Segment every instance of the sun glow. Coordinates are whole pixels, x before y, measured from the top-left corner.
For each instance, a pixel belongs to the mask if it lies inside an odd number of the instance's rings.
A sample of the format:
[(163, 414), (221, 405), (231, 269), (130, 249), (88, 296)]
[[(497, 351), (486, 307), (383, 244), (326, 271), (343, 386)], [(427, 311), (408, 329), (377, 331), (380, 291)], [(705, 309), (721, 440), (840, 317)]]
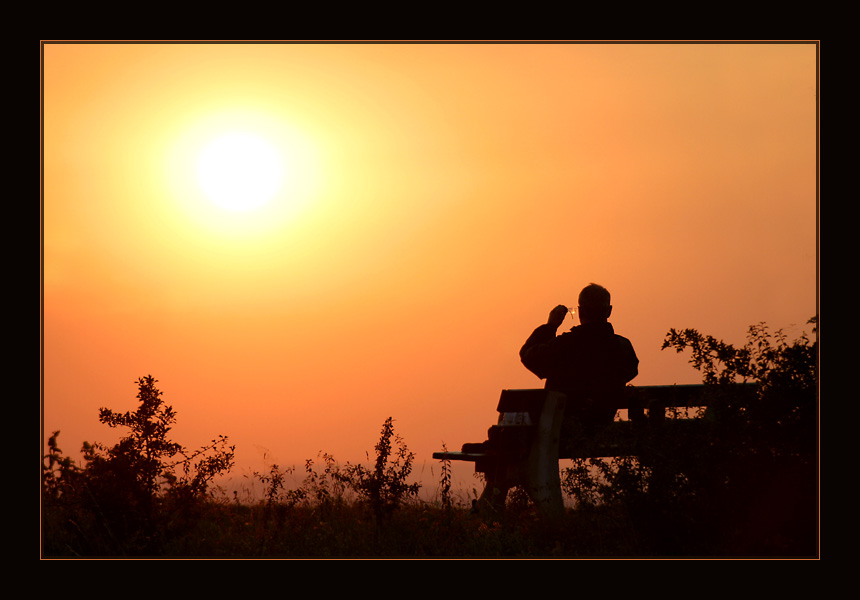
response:
[(274, 147), (259, 137), (243, 133), (234, 133), (220, 137), (206, 146), (198, 162), (197, 169), (198, 180), (206, 196), (221, 207), (233, 211), (246, 211), (255, 209), (267, 203), (275, 195), (282, 183), (285, 167), (283, 160)]
[(297, 225), (297, 218), (309, 208), (318, 204), (323, 180), (321, 176), (322, 156), (318, 133), (261, 111), (215, 112), (188, 124), (170, 143), (163, 155), (168, 194), (174, 209), (179, 209), (186, 218), (176, 222), (176, 227), (184, 227), (185, 235), (234, 235), (258, 237), (265, 232), (278, 230), (287, 225)]

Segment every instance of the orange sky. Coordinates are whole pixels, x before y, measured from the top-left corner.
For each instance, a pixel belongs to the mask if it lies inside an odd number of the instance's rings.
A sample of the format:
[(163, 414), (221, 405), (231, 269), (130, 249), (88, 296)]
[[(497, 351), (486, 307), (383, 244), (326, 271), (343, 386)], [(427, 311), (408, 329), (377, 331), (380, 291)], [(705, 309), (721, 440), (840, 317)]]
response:
[[(668, 329), (691, 327), (741, 345), (748, 326), (762, 321), (797, 335), (817, 309), (816, 164), (816, 45), (804, 44), (47, 44), (43, 46), (43, 422), (46, 435), (59, 428), (61, 449), (75, 453), (83, 440), (111, 442), (117, 433), (98, 423), (98, 408), (134, 409), (137, 377), (152, 374), (179, 417), (173, 439), (194, 448), (223, 433), (237, 445), (236, 474), (296, 463), (328, 451), (341, 463), (362, 461), (375, 443), (385, 417), (392, 416), (421, 468), (430, 469), (432, 451), (483, 439), (502, 388), (543, 386), (518, 363), (519, 346), (556, 303), (575, 303), (579, 289), (593, 280), (613, 292), (615, 330), (632, 340), (641, 361), (638, 385), (700, 382), (684, 355), (659, 350)], [(232, 130), (254, 131), (277, 147), (287, 172), (279, 193), (262, 209), (230, 214), (207, 199), (194, 178), (194, 164), (208, 140)]]

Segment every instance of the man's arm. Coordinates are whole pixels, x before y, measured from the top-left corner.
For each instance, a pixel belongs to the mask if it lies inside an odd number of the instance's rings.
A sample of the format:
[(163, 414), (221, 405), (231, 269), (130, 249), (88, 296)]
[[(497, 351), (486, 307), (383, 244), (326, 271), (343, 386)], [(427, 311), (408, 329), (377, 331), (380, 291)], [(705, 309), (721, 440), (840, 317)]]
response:
[(536, 328), (526, 341), (520, 351), (520, 357), (523, 365), (540, 378), (545, 379), (551, 369), (554, 356), (550, 345), (556, 338), (557, 329), (562, 323), (568, 311), (567, 307), (560, 305), (550, 311), (547, 323)]
[(639, 360), (631, 343), (628, 339), (621, 337), (621, 346), (623, 354), (623, 365), (625, 370), (623, 377), (626, 383), (628, 383), (638, 375), (638, 370)]

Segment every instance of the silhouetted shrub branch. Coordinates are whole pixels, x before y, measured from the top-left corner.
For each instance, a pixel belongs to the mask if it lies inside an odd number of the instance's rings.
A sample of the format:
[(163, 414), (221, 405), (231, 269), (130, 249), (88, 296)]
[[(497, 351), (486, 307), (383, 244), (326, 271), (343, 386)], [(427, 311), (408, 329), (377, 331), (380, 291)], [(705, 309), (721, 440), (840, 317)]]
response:
[[(71, 526), (65, 544), (75, 543), (74, 552), (84, 554), (139, 554), (158, 553), (168, 524), (186, 527), (191, 524), (193, 511), (206, 499), (213, 478), (232, 469), (235, 447), (228, 445), (228, 438), (221, 436), (205, 447), (190, 453), (167, 437), (177, 417), (171, 406), (165, 405), (152, 375), (138, 380), (138, 408), (134, 411), (119, 413), (103, 407), (99, 412), (99, 420), (110, 427), (127, 429), (128, 433), (112, 446), (83, 442), (84, 467), (77, 467), (70, 458), (62, 456), (56, 442), (59, 430), (49, 439), (49, 451), (43, 464), (43, 493), (46, 541), (50, 542), (50, 535), (59, 535), (54, 526)], [(103, 532), (104, 536), (92, 535), (92, 531)]]
[(384, 422), (380, 438), (376, 446), (376, 458), (372, 471), (361, 465), (347, 464), (344, 474), (345, 480), (371, 508), (378, 519), (384, 519), (406, 499), (417, 495), (421, 485), (414, 483), (407, 483), (407, 479), (411, 473), (414, 453), (410, 452), (400, 436), (394, 434), (393, 419), (390, 417)]

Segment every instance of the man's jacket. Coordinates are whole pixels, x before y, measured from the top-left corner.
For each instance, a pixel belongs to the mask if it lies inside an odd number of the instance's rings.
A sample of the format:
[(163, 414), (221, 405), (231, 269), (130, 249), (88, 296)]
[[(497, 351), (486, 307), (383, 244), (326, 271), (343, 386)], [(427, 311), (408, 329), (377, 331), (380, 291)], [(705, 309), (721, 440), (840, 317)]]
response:
[(556, 329), (547, 323), (535, 329), (520, 351), (520, 357), (524, 365), (538, 377), (546, 380), (545, 388), (566, 393), (573, 405), (599, 405), (601, 413), (611, 421), (625, 385), (637, 376), (639, 361), (629, 340), (615, 333), (610, 322), (582, 324), (560, 335), (556, 335)]

